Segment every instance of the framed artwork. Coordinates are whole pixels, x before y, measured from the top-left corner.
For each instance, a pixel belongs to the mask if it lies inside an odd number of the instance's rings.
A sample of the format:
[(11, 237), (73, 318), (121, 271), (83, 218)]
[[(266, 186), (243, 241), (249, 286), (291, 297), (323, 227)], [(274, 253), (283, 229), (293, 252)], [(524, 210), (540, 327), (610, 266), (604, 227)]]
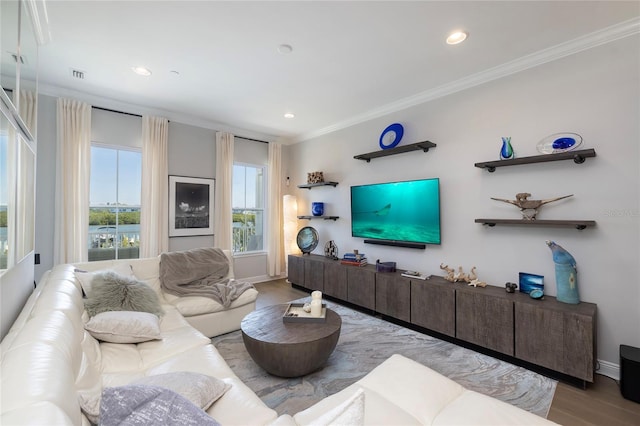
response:
[(169, 175), (169, 237), (213, 235), (214, 231), (213, 219), (214, 207), (214, 179), (188, 177)]

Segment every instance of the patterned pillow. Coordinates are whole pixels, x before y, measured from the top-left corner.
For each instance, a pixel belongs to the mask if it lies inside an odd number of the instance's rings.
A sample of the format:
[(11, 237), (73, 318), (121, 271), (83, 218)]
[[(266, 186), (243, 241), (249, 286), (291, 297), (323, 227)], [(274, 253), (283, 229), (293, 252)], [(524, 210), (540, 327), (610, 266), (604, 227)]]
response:
[(185, 398), (171, 390), (155, 386), (134, 385), (110, 387), (104, 389), (100, 406), (100, 426), (132, 425), (147, 425), (152, 426), (170, 425), (193, 426), (219, 426), (221, 425), (201, 409)]

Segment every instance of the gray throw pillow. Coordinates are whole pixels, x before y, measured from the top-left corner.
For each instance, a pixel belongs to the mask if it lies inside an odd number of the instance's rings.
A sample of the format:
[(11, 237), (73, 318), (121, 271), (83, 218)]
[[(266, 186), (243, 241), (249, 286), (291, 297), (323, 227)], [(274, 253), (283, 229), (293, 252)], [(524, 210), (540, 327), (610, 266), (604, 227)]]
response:
[(92, 282), (92, 288), (85, 302), (85, 307), (88, 314), (92, 317), (100, 313), (110, 311), (128, 311), (147, 312), (161, 316), (164, 312), (160, 305), (158, 297), (153, 289), (145, 283), (133, 278), (120, 275), (111, 271), (107, 271), (94, 276)]
[(220, 424), (198, 407), (182, 396), (168, 389), (155, 386), (134, 385), (110, 387), (104, 389), (100, 406), (100, 426), (160, 426), (164, 425), (197, 426), (220, 426)]

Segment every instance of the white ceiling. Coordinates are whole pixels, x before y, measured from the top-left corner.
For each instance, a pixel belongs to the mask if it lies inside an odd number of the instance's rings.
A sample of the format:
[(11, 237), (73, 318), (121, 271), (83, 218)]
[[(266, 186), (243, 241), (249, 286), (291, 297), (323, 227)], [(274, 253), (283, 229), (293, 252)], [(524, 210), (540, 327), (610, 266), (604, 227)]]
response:
[[(189, 117), (187, 121), (217, 124), (220, 128), (243, 129), (252, 134), (301, 140), (312, 137), (515, 71), (640, 30), (640, 1), (526, 1), (494, 2), (418, 1), (337, 2), (226, 1), (47, 1), (51, 42), (40, 48), (40, 83), (43, 93), (74, 93), (103, 98), (96, 106), (131, 105), (163, 112), (170, 118)], [(465, 29), (470, 37), (462, 45), (450, 46), (443, 41), (452, 30)], [(144, 65), (154, 73), (147, 78), (133, 74), (131, 66)], [(288, 56), (278, 53), (277, 47), (285, 42), (294, 48)], [(70, 68), (85, 71), (85, 80), (71, 78)], [(284, 119), (285, 111), (296, 113), (295, 119)]]

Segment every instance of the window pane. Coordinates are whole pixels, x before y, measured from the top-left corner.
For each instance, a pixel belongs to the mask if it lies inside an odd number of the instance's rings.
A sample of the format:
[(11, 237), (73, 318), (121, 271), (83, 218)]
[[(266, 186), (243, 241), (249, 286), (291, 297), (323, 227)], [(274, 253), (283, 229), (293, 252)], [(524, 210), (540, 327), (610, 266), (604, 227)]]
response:
[(136, 151), (122, 150), (104, 147), (92, 146), (90, 198), (89, 243), (89, 260), (139, 258), (140, 207), (141, 201), (141, 153)]
[(259, 251), (263, 250), (263, 230), (264, 212), (256, 210), (245, 210), (233, 209), (233, 252), (238, 252)]

